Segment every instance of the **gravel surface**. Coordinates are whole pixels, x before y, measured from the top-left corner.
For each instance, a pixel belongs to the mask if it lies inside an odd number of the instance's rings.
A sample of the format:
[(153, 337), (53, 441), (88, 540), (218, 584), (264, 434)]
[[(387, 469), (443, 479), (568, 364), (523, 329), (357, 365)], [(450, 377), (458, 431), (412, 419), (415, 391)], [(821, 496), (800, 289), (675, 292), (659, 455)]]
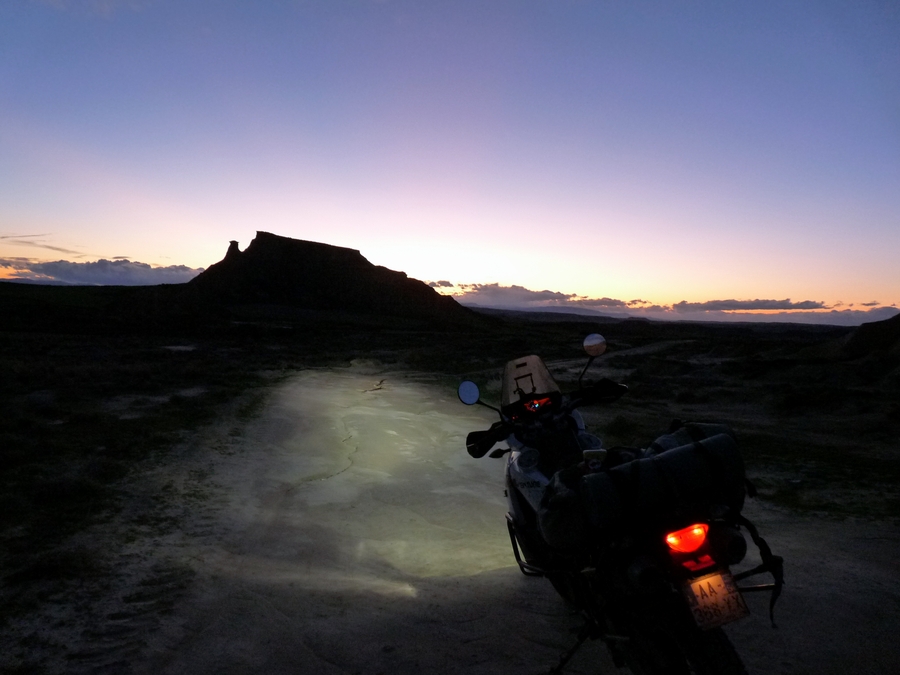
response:
[[(141, 482), (149, 498), (163, 494), (176, 527), (134, 537), (118, 554), (117, 572), (106, 588), (57, 606), (46, 631), (69, 644), (65, 661), (46, 660), (47, 672), (210, 673), (492, 673), (545, 673), (573, 640), (580, 623), (544, 580), (523, 577), (514, 565), (504, 521), (503, 461), (471, 459), (464, 450), (465, 433), (491, 424), (490, 410), (463, 407), (450, 392), (420, 375), (357, 369), (305, 371), (276, 388), (259, 416), (242, 429), (212, 433), (182, 459), (149, 470)], [(776, 611), (777, 630), (768, 625), (766, 596), (748, 596), (753, 615), (727, 628), (750, 673), (797, 674), (898, 673), (900, 661), (895, 635), (900, 623), (900, 534), (895, 524), (800, 516), (751, 502), (745, 511), (777, 553), (785, 556), (787, 585)], [(616, 673), (601, 643), (588, 643), (565, 671), (571, 673)], [(91, 604), (94, 624), (63, 627), (75, 602)], [(112, 521), (90, 533), (95, 542), (123, 538)]]

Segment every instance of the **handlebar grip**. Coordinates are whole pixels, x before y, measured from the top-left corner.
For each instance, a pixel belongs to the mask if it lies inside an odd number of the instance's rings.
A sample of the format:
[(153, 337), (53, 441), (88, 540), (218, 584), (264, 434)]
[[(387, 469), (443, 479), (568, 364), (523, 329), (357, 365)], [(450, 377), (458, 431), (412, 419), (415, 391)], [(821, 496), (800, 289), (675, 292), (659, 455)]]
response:
[(468, 434), (466, 440), (466, 448), (468, 453), (474, 458), (481, 458), (488, 452), (495, 443), (491, 431), (475, 431)]
[(474, 458), (481, 458), (499, 441), (506, 437), (508, 432), (505, 426), (498, 423), (490, 429), (485, 431), (473, 431), (468, 434), (466, 440), (466, 448), (468, 453)]

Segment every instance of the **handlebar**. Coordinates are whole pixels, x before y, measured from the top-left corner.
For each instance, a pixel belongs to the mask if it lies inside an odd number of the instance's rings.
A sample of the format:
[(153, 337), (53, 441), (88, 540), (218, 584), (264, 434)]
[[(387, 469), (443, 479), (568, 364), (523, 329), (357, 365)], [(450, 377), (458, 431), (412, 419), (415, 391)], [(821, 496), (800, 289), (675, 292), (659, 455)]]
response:
[[(557, 418), (567, 415), (580, 406), (613, 402), (627, 392), (628, 387), (605, 378), (593, 385), (576, 390), (568, 395), (568, 402), (560, 408), (552, 413)], [(503, 440), (519, 426), (524, 426), (521, 422), (517, 422), (504, 416), (502, 421), (494, 423), (489, 430), (471, 432), (467, 435), (466, 442), (467, 452), (474, 458), (481, 458), (498, 442)]]
[(508, 436), (511, 431), (511, 426), (506, 422), (495, 422), (489, 430), (483, 431), (474, 431), (467, 434), (466, 443), (467, 452), (474, 458), (481, 458), (492, 448), (494, 444), (502, 440)]

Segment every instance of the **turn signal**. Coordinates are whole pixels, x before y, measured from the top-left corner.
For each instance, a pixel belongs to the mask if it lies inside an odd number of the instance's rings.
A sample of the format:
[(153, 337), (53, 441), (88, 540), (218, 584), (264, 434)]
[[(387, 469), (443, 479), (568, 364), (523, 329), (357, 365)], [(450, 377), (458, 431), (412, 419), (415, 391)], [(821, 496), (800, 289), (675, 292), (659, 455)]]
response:
[(693, 524), (688, 527), (666, 535), (666, 541), (669, 547), (674, 551), (682, 553), (691, 553), (699, 549), (705, 541), (708, 530), (708, 524)]

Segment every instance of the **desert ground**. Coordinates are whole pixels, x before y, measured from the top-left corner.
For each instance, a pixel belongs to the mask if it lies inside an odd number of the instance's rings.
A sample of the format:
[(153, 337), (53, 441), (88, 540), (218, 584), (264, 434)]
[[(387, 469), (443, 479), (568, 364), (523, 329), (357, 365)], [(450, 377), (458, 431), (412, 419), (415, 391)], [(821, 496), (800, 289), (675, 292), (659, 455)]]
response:
[[(464, 434), (492, 422), (490, 411), (461, 406), (447, 377), (359, 359), (342, 367), (307, 367), (269, 387), (250, 415), (236, 415), (240, 400), (185, 439), (162, 461), (148, 461), (121, 481), (128, 498), (120, 510), (76, 532), (64, 545), (70, 556), (102, 557), (102, 575), (87, 562), (79, 579), (69, 579), (29, 609), (6, 619), (1, 664), (6, 672), (263, 673), (545, 673), (573, 641), (580, 622), (544, 580), (524, 578), (514, 565), (503, 520), (502, 461), (471, 459), (464, 451)], [(900, 621), (900, 534), (891, 519), (797, 510), (759, 499), (746, 508), (776, 552), (785, 557), (787, 586), (777, 609), (778, 629), (769, 626), (765, 597), (750, 596), (752, 616), (727, 629), (751, 673), (895, 673), (900, 667), (893, 636)], [(616, 672), (602, 645), (588, 642), (566, 670), (572, 673)], [(578, 360), (557, 360), (551, 367), (559, 374), (575, 368)], [(601, 369), (613, 375), (618, 363), (612, 358)], [(595, 418), (617, 419), (612, 411), (598, 411)], [(642, 353), (621, 351), (622, 362)], [(493, 383), (485, 373), (486, 398)]]

